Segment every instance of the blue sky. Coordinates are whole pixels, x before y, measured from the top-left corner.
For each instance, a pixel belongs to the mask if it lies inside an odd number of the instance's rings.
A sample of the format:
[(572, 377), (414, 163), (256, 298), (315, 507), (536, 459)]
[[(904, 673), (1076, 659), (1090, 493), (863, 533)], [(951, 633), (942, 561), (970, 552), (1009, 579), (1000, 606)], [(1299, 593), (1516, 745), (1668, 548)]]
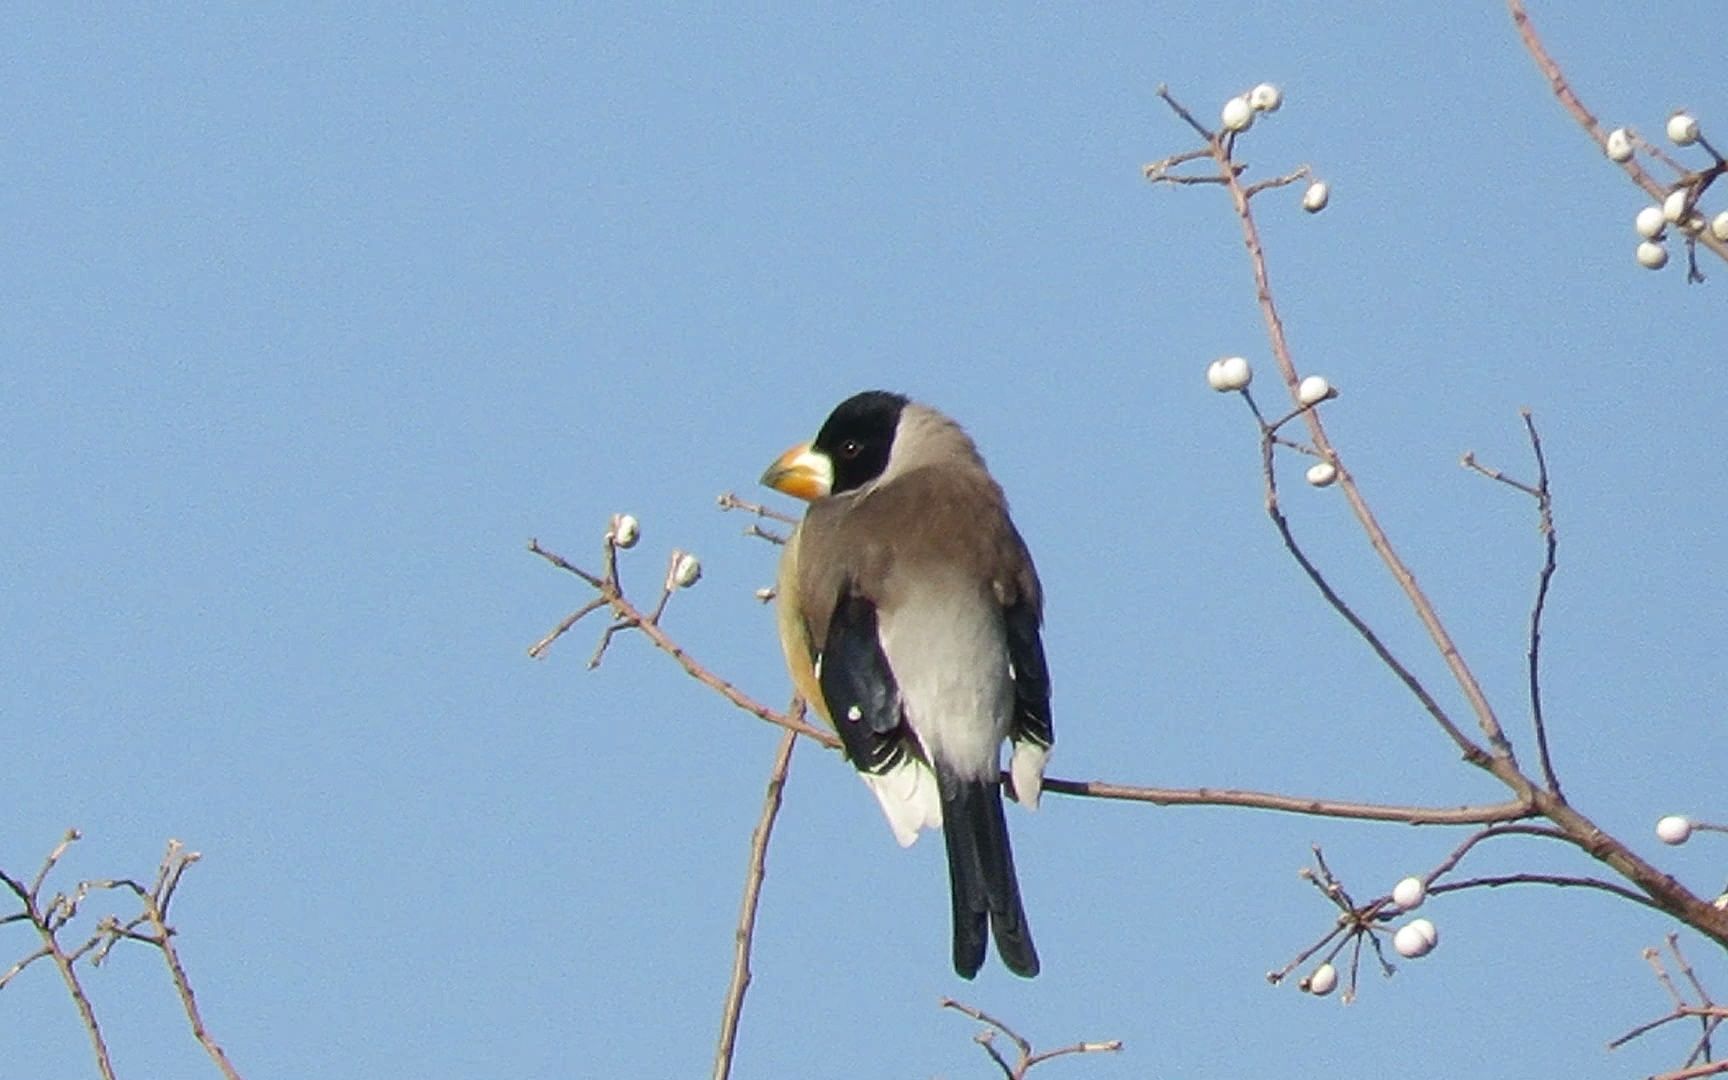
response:
[[(1333, 207), (1312, 219), (1281, 194), (1258, 204), (1298, 363), (1338, 384), (1331, 433), (1520, 738), (1523, 632), (1539, 549), (1530, 506), (1457, 468), (1462, 450), (1526, 474), (1518, 407), (1533, 407), (1550, 451), (1563, 549), (1546, 644), (1555, 753), (1575, 803), (1704, 892), (1723, 883), (1720, 844), (1659, 850), (1649, 826), (1671, 810), (1721, 819), (1723, 664), (1723, 267), (1703, 287), (1635, 266), (1631, 218), (1643, 202), (1548, 96), (1499, 6), (1345, 3), (1058, 8), (646, 10), (532, 6), (394, 14), (343, 5), (29, 14), (8, 34), (0, 387), (0, 647), (6, 744), (0, 867), (28, 872), (69, 825), (85, 830), (65, 876), (146, 875), (170, 835), (205, 853), (176, 904), (183, 951), (209, 1022), (247, 1077), (695, 1075), (709, 1066), (751, 828), (777, 737), (627, 638), (590, 674), (588, 627), (536, 664), (524, 650), (586, 595), (522, 549), (529, 536), (592, 565), (609, 512), (632, 510), (645, 526), (625, 579), (647, 596), (672, 545), (700, 553), (707, 576), (675, 601), (667, 625), (698, 657), (767, 702), (788, 695), (767, 609), (774, 552), (713, 507), (858, 388), (902, 389), (964, 420), (1007, 488), (1047, 585), (1060, 776), (1446, 805), (1497, 799), (1301, 580), (1261, 513), (1253, 428), (1201, 375), (1216, 354), (1266, 355), (1240, 240), (1217, 191), (1148, 189), (1139, 166), (1191, 143), (1153, 94), (1164, 81), (1208, 120), (1227, 96), (1270, 78), (1288, 97), (1240, 153), (1263, 176), (1309, 162), (1333, 184)], [(1437, 861), (1461, 836), (1437, 830), (1055, 799), (1010, 823), (1046, 974), (1025, 984), (993, 964), (970, 986), (949, 971), (941, 845), (901, 852), (846, 764), (809, 746), (798, 752), (770, 864), (738, 1076), (988, 1076), (968, 1022), (935, 1006), (951, 994), (1016, 1022), (1041, 1045), (1120, 1037), (1128, 1052), (1044, 1069), (1099, 1077), (1635, 1075), (1679, 1064), (1678, 1034), (1608, 1055), (1604, 1041), (1667, 1007), (1639, 955), (1667, 926), (1603, 897), (1527, 889), (1436, 900), (1442, 946), (1344, 1008), (1262, 979), (1329, 925), (1328, 909), (1295, 874), (1318, 841), (1354, 890), (1371, 895)], [(1653, 45), (1720, 14), (1702, 1), (1647, 11), (1597, 1), (1531, 12), (1595, 110), (1653, 133), (1677, 104), (1728, 131), (1728, 100), (1706, 55)], [(209, 1076), (154, 955), (133, 949), (87, 979), (123, 1076)], [(1457, 704), (1337, 495), (1294, 485), (1286, 505), (1335, 582)], [(95, 1075), (69, 1002), (44, 968), (0, 994), (0, 1052), (19, 1076)], [(1580, 860), (1508, 840), (1474, 869), (1585, 872)], [(1728, 992), (1728, 964), (1695, 942), (1702, 977)], [(0, 932), (7, 962), (32, 946), (16, 927)]]

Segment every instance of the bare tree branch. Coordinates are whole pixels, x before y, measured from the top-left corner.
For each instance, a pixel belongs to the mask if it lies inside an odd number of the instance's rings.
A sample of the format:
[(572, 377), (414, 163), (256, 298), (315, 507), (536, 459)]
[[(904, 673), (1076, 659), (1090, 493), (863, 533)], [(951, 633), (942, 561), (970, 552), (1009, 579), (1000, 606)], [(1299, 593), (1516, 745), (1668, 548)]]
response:
[[(1124, 1046), (1120, 1040), (1097, 1042), (1080, 1042), (1046, 1052), (1035, 1052), (1030, 1042), (1006, 1024), (980, 1009), (950, 998), (942, 998), (940, 1007), (956, 1010), (981, 1023), (988, 1025), (988, 1029), (977, 1034), (975, 1039), (1008, 1080), (1023, 1080), (1030, 1070), (1043, 1062), (1059, 1057), (1091, 1053), (1120, 1052)], [(1011, 1064), (995, 1046), (994, 1036), (997, 1032), (1005, 1036), (1014, 1044), (1019, 1058)]]
[[(1579, 96), (1561, 68), (1546, 49), (1526, 11), (1522, 0), (1507, 0), (1508, 11), (1523, 45), (1548, 83), (1555, 97), (1601, 150), (1606, 151), (1608, 134)], [(1674, 187), (1663, 184), (1643, 167), (1634, 155), (1618, 165), (1629, 178), (1655, 202), (1660, 202)], [(1728, 259), (1728, 243), (1715, 237), (1708, 229), (1696, 235), (1688, 234), (1688, 243), (1702, 244), (1721, 257)], [(1664, 160), (1686, 178), (1695, 175), (1664, 155)]]
[[(783, 789), (798, 734), (788, 729), (781, 738), (769, 777), (762, 811), (753, 833), (749, 864), (739, 920), (735, 934), (734, 960), (730, 982), (723, 1009), (721, 1029), (713, 1074), (714, 1080), (726, 1080), (730, 1075), (744, 999), (751, 980), (750, 958), (759, 900), (765, 876), (766, 856), (774, 825), (782, 803)], [(795, 703), (793, 711), (802, 713), (802, 703)]]

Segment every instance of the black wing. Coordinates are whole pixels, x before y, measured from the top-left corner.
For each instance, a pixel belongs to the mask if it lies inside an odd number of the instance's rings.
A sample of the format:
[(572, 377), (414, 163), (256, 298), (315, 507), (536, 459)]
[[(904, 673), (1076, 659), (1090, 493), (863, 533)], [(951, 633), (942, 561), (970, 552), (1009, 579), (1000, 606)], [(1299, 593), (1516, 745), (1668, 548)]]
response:
[(909, 731), (904, 725), (899, 689), (880, 644), (876, 606), (861, 596), (843, 594), (835, 605), (822, 649), (816, 659), (818, 681), (832, 722), (848, 757), (859, 770), (880, 774), (905, 760), (909, 752)]
[(1034, 607), (1023, 600), (1005, 610), (1005, 620), (1009, 658), (1012, 666), (1016, 702), (1009, 736), (1014, 742), (1026, 741), (1045, 748), (1052, 747), (1054, 738), (1050, 701), (1051, 685), (1040, 633), (1040, 617)]

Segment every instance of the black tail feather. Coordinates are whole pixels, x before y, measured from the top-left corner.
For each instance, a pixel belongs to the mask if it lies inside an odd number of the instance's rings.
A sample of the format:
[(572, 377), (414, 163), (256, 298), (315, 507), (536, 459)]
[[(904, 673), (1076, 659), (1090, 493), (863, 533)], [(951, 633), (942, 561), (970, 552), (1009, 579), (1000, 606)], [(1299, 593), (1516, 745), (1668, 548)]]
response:
[(958, 974), (969, 979), (975, 976), (984, 960), (988, 927), (1004, 963), (1013, 973), (1029, 978), (1037, 974), (1040, 966), (1020, 897), (998, 782), (961, 780), (946, 775), (942, 779), (944, 834), (950, 873), (953, 925), (953, 964)]

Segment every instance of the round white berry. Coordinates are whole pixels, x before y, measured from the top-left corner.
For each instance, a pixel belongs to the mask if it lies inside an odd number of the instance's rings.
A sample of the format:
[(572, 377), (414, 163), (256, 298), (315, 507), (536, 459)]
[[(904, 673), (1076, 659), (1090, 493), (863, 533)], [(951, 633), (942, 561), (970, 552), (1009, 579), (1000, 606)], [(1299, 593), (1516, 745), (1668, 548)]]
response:
[(1437, 945), (1438, 938), (1437, 929), (1430, 920), (1418, 918), (1401, 927), (1394, 935), (1394, 947), (1399, 954), (1407, 958), (1418, 958), (1427, 954)]
[(1215, 360), (1208, 365), (1206, 374), (1209, 385), (1219, 392), (1237, 391), (1246, 388), (1252, 381), (1252, 369), (1247, 360), (1239, 355)]
[(1634, 146), (1629, 132), (1624, 128), (1616, 128), (1608, 134), (1605, 144), (1606, 155), (1613, 161), (1622, 163), (1631, 159), (1634, 154)]
[(1690, 837), (1693, 827), (1688, 818), (1680, 815), (1667, 815), (1657, 821), (1655, 832), (1659, 839), (1666, 844), (1677, 845), (1685, 843)]
[(639, 539), (639, 521), (632, 515), (626, 513), (612, 515), (609, 534), (613, 543), (620, 548), (627, 549), (633, 547)]
[(1406, 911), (1414, 910), (1422, 904), (1426, 895), (1425, 886), (1421, 878), (1411, 876), (1400, 880), (1393, 889), (1392, 898), (1401, 910)]
[(1334, 483), (1337, 478), (1337, 468), (1329, 462), (1320, 462), (1311, 466), (1306, 472), (1306, 479), (1308, 483), (1316, 487), (1327, 487)]
[(1337, 984), (1337, 971), (1333, 964), (1326, 962), (1318, 966), (1306, 981), (1305, 988), (1311, 993), (1317, 996), (1325, 996), (1331, 993)]
[(1318, 375), (1310, 375), (1301, 380), (1298, 387), (1298, 400), (1302, 405), (1311, 406), (1334, 395), (1334, 391), (1327, 379)]
[(1647, 206), (1640, 210), (1635, 217), (1635, 229), (1640, 236), (1646, 239), (1654, 239), (1660, 236), (1667, 223), (1663, 208), (1658, 206)]
[(1221, 118), (1224, 129), (1231, 132), (1241, 132), (1251, 128), (1254, 118), (1254, 110), (1247, 96), (1237, 96), (1228, 100), (1222, 109)]
[(1688, 113), (1682, 111), (1674, 113), (1668, 120), (1666, 129), (1669, 139), (1679, 146), (1688, 146), (1697, 142), (1700, 136), (1700, 129), (1698, 121)]
[(1728, 241), (1728, 209), (1717, 214), (1712, 220), (1710, 224), (1711, 233), (1717, 240)]
[(1251, 106), (1255, 111), (1266, 112), (1275, 112), (1280, 108), (1282, 101), (1282, 92), (1276, 85), (1269, 83), (1262, 83), (1255, 86), (1249, 93), (1248, 100)]
[(700, 563), (696, 556), (683, 552), (674, 552), (669, 579), (671, 584), (680, 588), (687, 588), (693, 585), (700, 579), (702, 571)]
[(1660, 269), (1665, 266), (1668, 260), (1667, 250), (1660, 244), (1646, 239), (1637, 246), (1636, 255), (1638, 262), (1643, 266), (1650, 269)]
[(1302, 208), (1310, 213), (1317, 213), (1325, 208), (1329, 201), (1329, 187), (1324, 181), (1314, 180), (1305, 190), (1302, 197)]
[(1681, 187), (1668, 194), (1664, 199), (1662, 206), (1663, 215), (1665, 220), (1670, 223), (1677, 224), (1682, 221), (1687, 211), (1688, 192), (1686, 188)]

